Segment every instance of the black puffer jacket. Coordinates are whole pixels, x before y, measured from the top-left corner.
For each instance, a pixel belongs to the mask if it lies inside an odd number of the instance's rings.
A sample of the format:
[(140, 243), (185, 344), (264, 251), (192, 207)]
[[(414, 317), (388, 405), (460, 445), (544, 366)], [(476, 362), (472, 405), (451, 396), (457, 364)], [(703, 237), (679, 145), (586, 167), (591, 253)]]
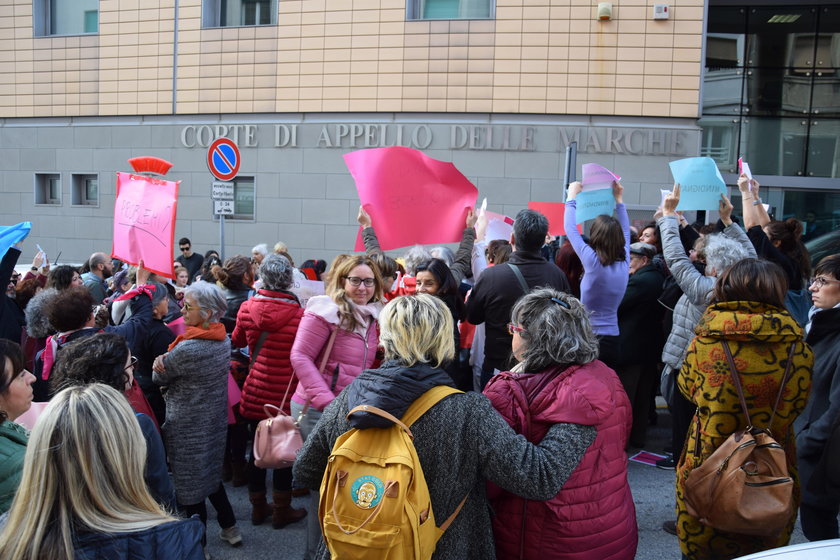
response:
[(169, 558), (183, 560), (205, 560), (201, 540), (205, 529), (199, 518), (194, 518), (166, 523), (140, 532), (112, 534), (90, 533), (77, 535), (74, 541), (76, 560), (155, 560), (161, 558)]

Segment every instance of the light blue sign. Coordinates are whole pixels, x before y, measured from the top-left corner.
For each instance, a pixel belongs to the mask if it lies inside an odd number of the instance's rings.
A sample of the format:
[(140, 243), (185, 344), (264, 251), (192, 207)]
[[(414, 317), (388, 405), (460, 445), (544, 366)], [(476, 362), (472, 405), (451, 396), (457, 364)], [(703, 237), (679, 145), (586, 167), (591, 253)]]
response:
[(726, 194), (726, 186), (715, 162), (710, 157), (694, 157), (673, 161), (669, 163), (675, 183), (679, 183), (681, 187), (680, 201), (677, 207), (678, 210), (713, 210), (719, 208), (720, 194)]
[(616, 202), (612, 189), (601, 189), (597, 190), (580, 192), (576, 197), (576, 220), (577, 224), (593, 219), (602, 213), (612, 217)]
[(22, 222), (12, 226), (0, 226), (0, 258), (6, 254), (10, 247), (26, 238), (31, 230), (31, 222)]

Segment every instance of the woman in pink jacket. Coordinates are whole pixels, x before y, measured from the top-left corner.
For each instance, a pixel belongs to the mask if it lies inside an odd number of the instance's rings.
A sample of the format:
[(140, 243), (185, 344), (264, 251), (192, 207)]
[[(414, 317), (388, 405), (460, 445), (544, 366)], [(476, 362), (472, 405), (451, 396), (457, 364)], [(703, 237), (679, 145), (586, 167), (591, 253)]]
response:
[[(305, 312), (299, 326), (291, 352), (291, 362), (298, 380), (298, 386), (292, 398), (291, 411), (295, 419), (305, 412), (299, 427), (304, 439), (308, 436), (326, 406), (365, 369), (373, 366), (378, 346), (378, 333), (377, 318), (382, 308), (383, 282), (377, 267), (367, 255), (344, 257), (333, 264), (326, 285), (326, 295), (313, 297), (307, 303)], [(313, 558), (321, 537), (317, 514), (318, 496), (314, 494), (308, 507), (307, 548), (305, 558)], [(321, 370), (321, 364), (325, 359), (325, 366)]]
[(627, 477), (627, 458), (624, 451), (632, 423), (630, 403), (615, 372), (598, 359), (598, 340), (592, 330), (586, 309), (575, 297), (550, 289), (537, 289), (519, 300), (512, 311), (512, 352), (519, 362), (512, 372), (505, 372), (493, 377), (484, 392), (513, 429), (532, 442), (539, 442), (552, 426), (567, 424), (590, 427), (592, 441), (582, 454), (568, 454), (563, 469), (566, 479), (559, 493), (548, 502), (525, 500), (490, 484), (488, 495), (496, 514), (493, 524), (498, 559), (583, 560), (630, 560), (634, 558), (638, 539), (634, 505)]

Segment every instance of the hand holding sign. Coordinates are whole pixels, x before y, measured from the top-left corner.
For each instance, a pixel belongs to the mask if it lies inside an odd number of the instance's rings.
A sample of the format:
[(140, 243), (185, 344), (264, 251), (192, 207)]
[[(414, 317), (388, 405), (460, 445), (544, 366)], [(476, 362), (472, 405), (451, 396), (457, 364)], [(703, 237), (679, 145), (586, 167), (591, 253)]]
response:
[(720, 194), (726, 192), (726, 187), (715, 162), (709, 157), (693, 157), (670, 162), (669, 164), (675, 183), (681, 184), (680, 210), (708, 210), (717, 209)]
[(137, 264), (142, 260), (151, 271), (169, 278), (174, 278), (172, 257), (179, 182), (168, 181), (126, 173), (117, 173), (117, 196), (115, 201), (113, 247), (112, 256), (131, 264)]
[(603, 214), (611, 216), (616, 203), (622, 201), (623, 189), (619, 182), (621, 178), (602, 166), (590, 163), (582, 166), (581, 192), (576, 196), (577, 204), (576, 219), (579, 224)]
[[(467, 207), (472, 208), (477, 200), (477, 188), (450, 162), (442, 162), (429, 157), (417, 150), (403, 147), (389, 147), (354, 151), (343, 156), (354, 181), (364, 208), (376, 222), (376, 229), (382, 249), (389, 250), (416, 244), (434, 244), (460, 241)], [(360, 235), (355, 249), (363, 250)]]

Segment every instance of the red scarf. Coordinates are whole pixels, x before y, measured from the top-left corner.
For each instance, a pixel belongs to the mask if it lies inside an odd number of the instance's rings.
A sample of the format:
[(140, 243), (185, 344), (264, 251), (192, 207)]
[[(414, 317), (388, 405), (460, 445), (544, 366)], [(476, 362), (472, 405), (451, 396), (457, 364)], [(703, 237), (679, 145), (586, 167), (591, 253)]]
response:
[(220, 323), (211, 323), (207, 329), (194, 326), (188, 326), (186, 330), (183, 334), (177, 336), (175, 340), (167, 347), (170, 352), (181, 341), (193, 339), (201, 339), (221, 341), (228, 337), (224, 326)]

